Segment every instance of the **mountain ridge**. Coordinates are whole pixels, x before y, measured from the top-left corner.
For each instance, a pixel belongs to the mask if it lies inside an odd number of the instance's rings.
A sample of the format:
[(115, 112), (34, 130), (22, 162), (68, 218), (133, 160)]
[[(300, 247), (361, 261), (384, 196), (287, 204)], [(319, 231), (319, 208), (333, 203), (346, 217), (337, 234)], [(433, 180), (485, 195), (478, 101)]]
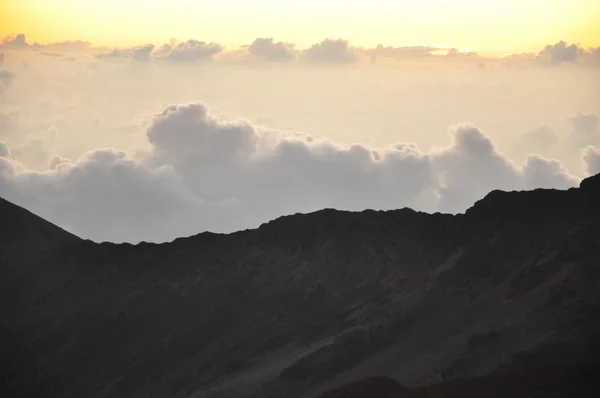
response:
[[(281, 217), (253, 229), (227, 234), (203, 233), (165, 243), (113, 244), (81, 240), (62, 230), (51, 228), (39, 251), (29, 242), (39, 229), (47, 231), (47, 221), (33, 222), (30, 215), (0, 202), (0, 218), (12, 217), (10, 227), (23, 230), (19, 239), (3, 228), (0, 243), (3, 251), (0, 299), (5, 322), (0, 341), (0, 365), (7, 370), (10, 396), (113, 397), (315, 397), (325, 390), (370, 376), (388, 376), (410, 388), (454, 379), (489, 375), (516, 355), (547, 343), (565, 342), (576, 359), (582, 357), (598, 327), (588, 320), (600, 309), (600, 297), (594, 286), (599, 280), (600, 240), (596, 232), (599, 224), (600, 175), (584, 180), (579, 189), (509, 192), (493, 191), (462, 215), (422, 213), (410, 210), (347, 212), (330, 209)], [(15, 247), (11, 242), (26, 240)], [(22, 214), (25, 222), (13, 217)]]

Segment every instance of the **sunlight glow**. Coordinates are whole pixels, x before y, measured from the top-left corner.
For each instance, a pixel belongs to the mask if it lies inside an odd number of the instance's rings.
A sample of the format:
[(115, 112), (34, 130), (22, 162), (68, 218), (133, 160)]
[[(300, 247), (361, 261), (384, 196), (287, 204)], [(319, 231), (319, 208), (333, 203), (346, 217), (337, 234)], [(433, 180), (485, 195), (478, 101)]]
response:
[(562, 40), (580, 43), (586, 46), (600, 46), (600, 2), (596, 0), (433, 0), (368, 0), (354, 1), (332, 0), (223, 0), (217, 1), (196, 0), (0, 0), (0, 36), (24, 32), (30, 41), (45, 42), (80, 39), (91, 41), (99, 45), (122, 46), (151, 42), (160, 43), (170, 38), (212, 40), (231, 46), (247, 44), (257, 37), (273, 37), (279, 40), (294, 42), (303, 48), (328, 37), (349, 39), (353, 45), (370, 46), (379, 44), (398, 45), (433, 42), (472, 48), (478, 51), (504, 52), (509, 48), (519, 51), (539, 50), (540, 46)]

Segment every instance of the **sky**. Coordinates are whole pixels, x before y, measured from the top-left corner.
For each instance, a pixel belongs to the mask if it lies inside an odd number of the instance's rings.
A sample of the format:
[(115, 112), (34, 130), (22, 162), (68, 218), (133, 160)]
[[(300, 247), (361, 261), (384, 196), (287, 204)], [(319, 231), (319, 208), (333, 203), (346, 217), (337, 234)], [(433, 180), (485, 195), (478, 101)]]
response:
[(344, 1), (340, 0), (223, 0), (218, 1), (198, 0), (1, 0), (0, 5), (0, 36), (26, 32), (33, 42), (43, 43), (68, 40), (74, 37), (107, 46), (121, 46), (163, 41), (173, 37), (181, 40), (191, 38), (233, 45), (249, 44), (249, 38), (272, 37), (306, 46), (325, 38), (344, 38), (359, 46), (434, 44), (470, 48), (480, 53), (525, 52), (536, 50), (543, 45), (561, 40), (595, 47), (600, 45), (600, 3), (596, 0), (424, 0), (417, 1), (397, 0)]
[(314, 1), (296, 2), (276, 1), (150, 1), (0, 0), (0, 196), (17, 204), (82, 237), (100, 241), (131, 242), (148, 241), (161, 242), (206, 231), (227, 232), (256, 227), (282, 215), (332, 208), (348, 210), (413, 208), (419, 211), (461, 213), (494, 189), (576, 188), (584, 177), (600, 172), (600, 49), (596, 1), (380, 1), (360, 2)]

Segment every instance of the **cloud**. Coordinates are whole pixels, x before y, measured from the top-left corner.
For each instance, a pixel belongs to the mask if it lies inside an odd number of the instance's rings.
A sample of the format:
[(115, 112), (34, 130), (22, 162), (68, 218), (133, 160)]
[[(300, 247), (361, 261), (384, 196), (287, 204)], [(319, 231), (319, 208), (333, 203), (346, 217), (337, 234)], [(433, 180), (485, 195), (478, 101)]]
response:
[[(134, 236), (141, 239), (166, 240), (174, 233), (182, 233), (182, 228), (177, 225), (194, 224), (189, 222), (195, 214), (194, 207), (198, 205), (188, 193), (171, 167), (149, 168), (132, 160), (127, 153), (110, 149), (100, 149), (85, 153), (77, 162), (71, 164), (68, 160), (54, 161), (53, 169), (42, 173), (30, 171), (17, 172), (7, 157), (0, 158), (0, 171), (5, 171), (0, 180), (0, 190), (3, 195), (36, 211), (41, 215), (82, 235), (100, 240), (107, 238), (118, 240), (129, 240)], [(44, 196), (44, 200), (35, 200), (36, 195)], [(194, 227), (201, 230), (201, 223)]]
[[(4, 137), (10, 134), (17, 124), (18, 116), (18, 112), (4, 113), (0, 112), (0, 136)], [(1, 75), (1, 69), (0, 72)], [(1, 82), (0, 85), (1, 88)], [(0, 92), (1, 94), (1, 89)]]
[(326, 39), (314, 45), (302, 52), (303, 59), (310, 62), (321, 63), (353, 63), (358, 61), (358, 54), (354, 49), (350, 47), (348, 41), (340, 39)]
[(208, 43), (203, 41), (192, 40), (188, 40), (184, 42), (175, 42), (173, 41), (169, 44), (165, 44), (156, 51), (154, 55), (156, 59), (165, 59), (180, 62), (189, 62), (200, 61), (209, 59), (214, 55), (219, 53), (224, 50), (221, 45), (213, 42)]
[(569, 119), (571, 123), (571, 132), (569, 136), (569, 140), (572, 147), (580, 149), (590, 145), (600, 145), (600, 116), (593, 113), (585, 114), (579, 113)]
[(566, 63), (570, 63), (586, 61), (590, 61), (594, 62), (600, 60), (598, 56), (600, 48), (594, 48), (587, 50), (576, 44), (568, 45), (565, 41), (561, 41), (553, 45), (548, 45), (541, 51), (537, 54), (537, 61), (544, 65), (551, 66)]
[(447, 57), (462, 57), (466, 56), (468, 57), (473, 56), (477, 56), (478, 55), (474, 52), (464, 52), (456, 48), (449, 48), (446, 54)]
[(43, 169), (47, 166), (49, 157), (50, 156), (45, 145), (45, 140), (39, 137), (29, 137), (22, 143), (12, 148), (12, 157), (22, 163), (37, 169)]
[(9, 36), (5, 37), (1, 45), (0, 46), (4, 48), (24, 48), (29, 47), (29, 45), (26, 40), (26, 36), (23, 34), (19, 34), (15, 36)]
[(582, 159), (584, 164), (584, 168), (588, 176), (589, 175), (594, 175), (600, 173), (600, 147), (592, 146), (590, 145), (582, 150)]
[(289, 61), (295, 59), (296, 55), (295, 50), (295, 45), (292, 43), (274, 42), (273, 38), (257, 38), (247, 49), (248, 53), (256, 57), (269, 61)]
[(507, 158), (498, 152), (492, 140), (476, 127), (468, 124), (453, 126), (449, 131), (452, 138), (452, 146), (435, 151), (433, 158), (433, 163), (440, 180), (440, 210), (447, 212), (454, 212), (461, 211), (493, 189), (509, 190), (522, 188), (521, 174), (519, 168)]
[(397, 59), (433, 58), (469, 56), (477, 55), (472, 52), (463, 52), (456, 48), (451, 48), (435, 46), (418, 45), (416, 46), (402, 46), (398, 47), (392, 46), (384, 46), (380, 44), (377, 47), (363, 50), (361, 51), (370, 57), (372, 63), (375, 63), (377, 58), (381, 57)]
[(0, 53), (0, 65), (1, 67), (4, 61), (5, 57), (4, 53)]
[(121, 59), (119, 58), (131, 59), (135, 61), (149, 61), (151, 58), (151, 54), (154, 49), (154, 45), (150, 44), (147, 44), (125, 49), (116, 49), (116, 47), (113, 51), (106, 53), (102, 53), (96, 54), (96, 57), (102, 59)]
[(545, 125), (538, 128), (521, 134), (513, 145), (513, 149), (520, 154), (540, 153), (553, 147), (558, 143), (558, 136), (553, 129), (546, 125)]
[(507, 190), (543, 187), (563, 188), (577, 185), (580, 179), (568, 173), (558, 161), (530, 155), (523, 165), (517, 165), (497, 150), (492, 140), (476, 127), (466, 124), (453, 126), (449, 131), (452, 141), (449, 146), (426, 152), (413, 143), (398, 143), (384, 147), (342, 144), (326, 139), (316, 139), (307, 134), (289, 133), (263, 130), (243, 120), (226, 120), (216, 116), (201, 102), (168, 106), (150, 120), (146, 132), (148, 149), (137, 154), (108, 148), (89, 151), (73, 162), (59, 156), (50, 157), (46, 171), (36, 172), (23, 168), (5, 143), (0, 149), (2, 156), (0, 183), (0, 194), (83, 236), (100, 240), (138, 241), (143, 240), (163, 241), (205, 230), (225, 232), (251, 227), (285, 214), (312, 211), (327, 207), (352, 210), (401, 208), (406, 206), (431, 211), (463, 211), (494, 188)]
[(529, 155), (523, 167), (524, 180), (525, 184), (525, 189), (546, 188), (565, 189), (571, 188), (579, 185), (580, 180), (568, 172), (559, 161), (551, 159), (546, 159), (539, 155)]
[(71, 53), (86, 52), (93, 50), (93, 46), (91, 42), (79, 40), (66, 40), (68, 41), (56, 42), (41, 46), (47, 51)]
[(12, 155), (9, 147), (8, 146), (5, 142), (0, 141), (0, 157), (3, 158), (9, 159), (12, 158)]

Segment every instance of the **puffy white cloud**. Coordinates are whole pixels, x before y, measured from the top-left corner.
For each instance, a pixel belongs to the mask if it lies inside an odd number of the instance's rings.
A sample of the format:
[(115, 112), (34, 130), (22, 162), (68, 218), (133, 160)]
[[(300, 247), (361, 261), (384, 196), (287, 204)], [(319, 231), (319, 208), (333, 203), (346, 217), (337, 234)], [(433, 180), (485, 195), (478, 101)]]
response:
[(582, 159), (584, 163), (584, 168), (588, 176), (589, 175), (594, 175), (600, 173), (600, 147), (592, 146), (590, 145), (582, 150)]
[(539, 155), (529, 155), (523, 167), (524, 180), (526, 189), (544, 188), (567, 189), (573, 187), (578, 186), (580, 179), (569, 173), (558, 160), (546, 159)]
[(86, 153), (75, 163), (62, 159), (53, 159), (53, 168), (42, 173), (30, 171), (18, 172), (10, 160), (3, 158), (5, 171), (0, 182), (2, 195), (83, 236), (101, 240), (110, 238), (119, 241), (147, 239), (154, 240), (166, 240), (178, 234), (193, 232), (186, 228), (193, 225), (195, 231), (202, 229), (202, 225), (194, 223), (195, 210), (200, 204), (189, 194), (172, 168), (168, 166), (150, 168), (131, 159), (125, 152), (108, 149), (100, 149)]
[(292, 43), (276, 42), (271, 38), (257, 38), (247, 49), (248, 53), (256, 57), (269, 61), (289, 61), (295, 59), (296, 57), (295, 45)]
[(440, 210), (447, 212), (454, 212), (461, 211), (489, 192), (494, 189), (510, 190), (523, 188), (521, 173), (517, 165), (498, 152), (492, 140), (476, 127), (468, 124), (453, 126), (449, 131), (452, 138), (452, 145), (436, 151), (433, 157), (433, 163), (440, 180)]
[(359, 59), (357, 51), (349, 46), (348, 40), (336, 39), (326, 39), (318, 43), (313, 45), (309, 48), (304, 50), (302, 53), (303, 57), (306, 61), (318, 63), (353, 63), (358, 61)]
[(149, 149), (136, 155), (113, 149), (100, 149), (88, 152), (74, 162), (59, 156), (52, 157), (45, 172), (34, 172), (19, 165), (6, 144), (0, 145), (0, 194), (81, 235), (99, 240), (165, 240), (206, 230), (229, 231), (256, 226), (279, 215), (312, 211), (327, 207), (352, 210), (401, 208), (407, 206), (424, 210), (463, 211), (494, 188), (506, 190), (543, 187), (563, 188), (577, 185), (579, 180), (567, 172), (559, 162), (532, 155), (520, 167), (498, 151), (490, 138), (473, 125), (457, 125), (450, 129), (451, 145), (428, 152), (423, 151), (414, 143), (398, 143), (384, 148), (364, 145), (344, 145), (325, 139), (315, 139), (309, 135), (264, 131), (243, 120), (225, 120), (213, 115), (202, 102), (169, 106), (152, 118), (146, 130)]

